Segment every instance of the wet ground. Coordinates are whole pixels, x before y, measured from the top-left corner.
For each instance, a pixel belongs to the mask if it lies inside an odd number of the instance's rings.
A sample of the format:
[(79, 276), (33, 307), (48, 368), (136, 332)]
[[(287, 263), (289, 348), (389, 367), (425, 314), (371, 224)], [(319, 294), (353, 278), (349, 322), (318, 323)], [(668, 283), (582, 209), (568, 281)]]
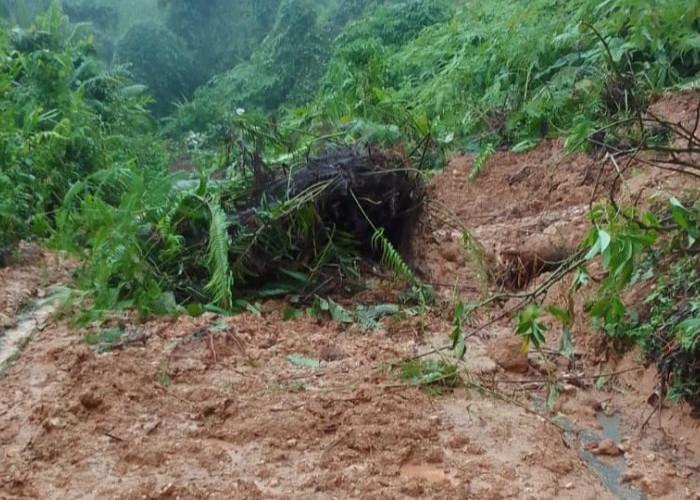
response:
[[(210, 315), (127, 324), (120, 343), (106, 350), (85, 341), (85, 334), (99, 331), (78, 330), (40, 304), (50, 294), (49, 285), (67, 283), (71, 263), (45, 251), (28, 252), (18, 264), (0, 271), (0, 353), (10, 359), (0, 383), (0, 498), (571, 498), (700, 498), (700, 422), (683, 406), (669, 406), (646, 422), (653, 408), (646, 403), (655, 386), (655, 368), (639, 365), (635, 351), (620, 359), (608, 353), (600, 336), (579, 319), (572, 333), (577, 362), (573, 365), (554, 353), (559, 333), (551, 330), (546, 359), (536, 353), (523, 354), (509, 315), (493, 322), (510, 304), (478, 314), (467, 328), (479, 332), (468, 339), (460, 387), (432, 396), (398, 378), (400, 361), (431, 353), (448, 343), (455, 299), (476, 300), (484, 292), (475, 266), (463, 250), (461, 223), (483, 243), (490, 268), (512, 265), (508, 256), (571, 248), (587, 230), (586, 210), (597, 189), (595, 161), (584, 155), (569, 157), (556, 140), (525, 154), (497, 153), (487, 162), (479, 179), (469, 182), (472, 157), (456, 157), (430, 185), (433, 203), (417, 227), (409, 260), (424, 280), (436, 286), (439, 303), (423, 315), (387, 318), (377, 331), (304, 317), (284, 322), (281, 303), (266, 303), (261, 316), (249, 313), (230, 318)], [(630, 184), (640, 191), (678, 184), (672, 176), (641, 172)], [(660, 103), (667, 113), (682, 116), (694, 94), (678, 94)], [(555, 374), (561, 386), (551, 413), (546, 410), (549, 374)], [(552, 300), (565, 293), (565, 285), (551, 291)], [(533, 284), (548, 277), (533, 272)]]

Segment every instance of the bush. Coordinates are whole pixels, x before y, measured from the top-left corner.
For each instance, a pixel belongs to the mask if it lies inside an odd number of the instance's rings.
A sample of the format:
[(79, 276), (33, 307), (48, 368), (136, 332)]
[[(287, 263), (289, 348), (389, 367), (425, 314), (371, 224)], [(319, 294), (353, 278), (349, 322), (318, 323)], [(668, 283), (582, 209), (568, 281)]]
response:
[[(420, 1), (404, 2), (372, 8), (361, 22), (350, 23), (337, 42), (314, 112), (324, 119), (335, 121), (344, 116), (357, 116), (386, 123), (388, 107), (408, 109), (414, 120), (430, 122), (434, 133), (454, 140), (453, 147), (474, 148), (479, 142), (507, 145), (536, 141), (544, 137), (571, 134), (570, 145), (580, 145), (594, 127), (616, 119), (611, 115), (628, 112), (626, 100), (634, 93), (659, 90), (695, 74), (700, 68), (699, 7), (690, 8), (683, 0), (604, 2), (585, 0), (570, 2), (516, 0), (505, 4), (501, 2), (472, 2), (463, 5), (453, 18), (438, 2)], [(638, 88), (630, 88), (624, 75), (635, 74)], [(405, 119), (399, 114), (392, 123)]]
[(111, 163), (144, 160), (144, 168), (154, 160), (149, 157), (152, 148), (143, 144), (142, 139), (153, 131), (153, 122), (142, 107), (147, 101), (141, 94), (141, 88), (133, 86), (118, 70), (107, 71), (97, 58), (88, 30), (75, 29), (62, 14), (58, 4), (54, 4), (46, 13), (38, 18), (36, 26), (26, 30), (3, 26), (0, 35), (0, 92), (3, 98), (0, 108), (0, 259), (6, 263), (19, 240), (48, 234), (55, 223), (54, 214), (74, 182)]

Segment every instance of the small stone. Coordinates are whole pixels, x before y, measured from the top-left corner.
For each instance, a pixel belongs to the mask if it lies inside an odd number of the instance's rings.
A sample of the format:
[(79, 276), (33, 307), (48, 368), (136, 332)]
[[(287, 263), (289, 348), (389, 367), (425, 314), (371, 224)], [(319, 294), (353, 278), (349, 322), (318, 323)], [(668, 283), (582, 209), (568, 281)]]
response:
[(455, 434), (450, 438), (448, 442), (448, 446), (453, 449), (458, 449), (462, 448), (469, 443), (469, 439), (466, 435), (462, 434)]
[(297, 444), (297, 440), (295, 439), (289, 439), (286, 443), (286, 444), (288, 448), (292, 448), (296, 446)]
[(445, 454), (443, 448), (434, 448), (426, 453), (425, 460), (428, 464), (436, 464), (444, 462), (445, 458)]
[(58, 429), (63, 428), (66, 426), (60, 418), (55, 417), (47, 419), (42, 423), (42, 427), (48, 432), (54, 429)]
[(16, 325), (16, 321), (13, 319), (4, 314), (0, 313), (0, 329), (7, 329), (14, 328)]
[(622, 450), (618, 446), (612, 439), (604, 439), (598, 443), (598, 445), (593, 451), (594, 454), (604, 456), (618, 456), (622, 454)]
[(571, 384), (564, 384), (561, 388), (560, 392), (567, 395), (571, 396), (575, 396), (578, 390), (579, 389), (575, 386)]
[(522, 373), (526, 372), (529, 367), (527, 355), (522, 349), (523, 343), (521, 338), (509, 335), (494, 340), (488, 347), (487, 351), (489, 356), (501, 367), (507, 371)]
[(619, 482), (622, 484), (630, 483), (637, 480), (642, 478), (643, 474), (639, 471), (635, 470), (628, 470), (621, 475)]

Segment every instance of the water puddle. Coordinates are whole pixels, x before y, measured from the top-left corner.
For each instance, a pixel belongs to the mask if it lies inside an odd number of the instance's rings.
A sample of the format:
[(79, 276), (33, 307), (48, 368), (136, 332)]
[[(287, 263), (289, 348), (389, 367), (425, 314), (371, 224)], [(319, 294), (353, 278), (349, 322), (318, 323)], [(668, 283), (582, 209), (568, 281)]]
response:
[(56, 306), (54, 300), (46, 299), (39, 303), (33, 308), (19, 316), (16, 326), (0, 332), (0, 376), (8, 364), (26, 344), (34, 333), (42, 330), (46, 322), (49, 318), (56, 310)]
[[(626, 469), (626, 461), (623, 454), (617, 457), (608, 457), (602, 458), (594, 454), (586, 445), (593, 443), (598, 443), (606, 439), (610, 439), (617, 445), (621, 445), (621, 433), (620, 429), (621, 423), (619, 414), (608, 415), (600, 410), (595, 416), (602, 429), (602, 433), (586, 429), (577, 431), (571, 421), (563, 415), (557, 414), (552, 420), (564, 431), (563, 438), (570, 448), (576, 450), (586, 465), (603, 483), (610, 492), (622, 500), (645, 500), (645, 495), (636, 489), (620, 483), (621, 478)], [(542, 410), (546, 405), (543, 400), (533, 399), (535, 406)]]
[(596, 416), (603, 429), (601, 434), (588, 430), (579, 431), (578, 439), (582, 445), (579, 449), (579, 454), (586, 463), (591, 471), (597, 475), (612, 493), (624, 500), (642, 500), (646, 497), (639, 491), (620, 483), (620, 479), (626, 468), (626, 462), (623, 454), (618, 457), (609, 457), (604, 461), (599, 458), (586, 448), (586, 444), (594, 441), (599, 442), (604, 439), (612, 439), (618, 446), (621, 442), (620, 425), (620, 418), (617, 414), (610, 416), (600, 411)]
[(585, 429), (580, 431), (576, 434), (573, 424), (565, 417), (558, 415), (555, 419), (560, 426), (565, 429), (565, 440), (575, 449), (591, 471), (599, 478), (612, 494), (623, 500), (644, 500), (645, 496), (638, 490), (620, 483), (620, 479), (626, 468), (626, 462), (624, 456), (601, 458), (588, 449), (586, 445), (595, 442), (599, 442), (605, 439), (611, 439), (619, 446), (621, 442), (620, 417), (616, 414), (611, 416), (599, 411), (596, 417), (602, 428), (602, 433)]

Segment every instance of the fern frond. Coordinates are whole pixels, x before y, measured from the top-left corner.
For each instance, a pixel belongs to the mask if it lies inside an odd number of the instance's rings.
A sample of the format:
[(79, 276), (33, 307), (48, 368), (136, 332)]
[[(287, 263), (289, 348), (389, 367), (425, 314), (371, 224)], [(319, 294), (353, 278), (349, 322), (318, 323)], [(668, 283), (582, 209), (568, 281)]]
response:
[(406, 280), (411, 284), (417, 284), (418, 281), (409, 267), (398, 252), (384, 234), (384, 228), (376, 228), (371, 239), (371, 245), (375, 251), (381, 251), (381, 262), (383, 266), (391, 270), (399, 277)]
[(487, 143), (482, 149), (475, 159), (474, 161), (472, 170), (469, 176), (469, 180), (474, 180), (478, 177), (481, 172), (486, 161), (492, 156), (495, 151), (494, 147), (491, 143)]
[(479, 280), (482, 290), (486, 293), (489, 284), (491, 272), (490, 270), (488, 256), (481, 242), (476, 238), (464, 227), (462, 230), (462, 239), (463, 247), (468, 257), (473, 265)]
[(210, 279), (203, 289), (212, 294), (212, 301), (222, 307), (230, 309), (233, 303), (232, 290), (234, 282), (229, 265), (229, 241), (227, 217), (217, 200), (213, 200), (209, 205), (211, 216), (206, 262), (210, 273)]

